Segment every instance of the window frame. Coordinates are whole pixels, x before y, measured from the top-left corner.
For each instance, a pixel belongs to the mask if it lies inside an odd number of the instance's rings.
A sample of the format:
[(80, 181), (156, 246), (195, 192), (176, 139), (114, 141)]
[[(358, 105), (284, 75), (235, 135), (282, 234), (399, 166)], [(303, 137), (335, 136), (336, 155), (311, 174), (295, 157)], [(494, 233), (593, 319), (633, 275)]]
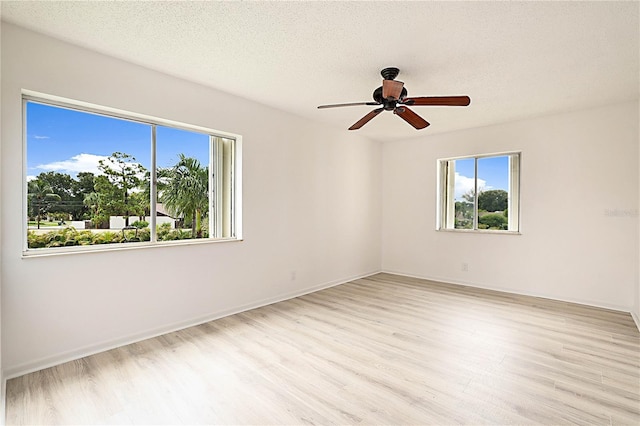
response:
[[(446, 232), (479, 233), (487, 233), (521, 235), (520, 206), (520, 180), (522, 157), (522, 151), (509, 151), (504, 152), (470, 155), (442, 158), (437, 160), (437, 197), (436, 230)], [(508, 218), (508, 229), (504, 230), (478, 229), (478, 160), (485, 158), (500, 157), (509, 157)], [(474, 196), (473, 229), (467, 229), (455, 228), (455, 217), (451, 210), (455, 208), (455, 180), (451, 177), (455, 175), (455, 169), (450, 167), (450, 161), (474, 159)]]
[[(21, 98), (22, 118), (22, 234), (22, 257), (119, 250), (180, 245), (207, 244), (243, 240), (242, 229), (242, 135), (216, 130), (209, 128), (89, 103), (27, 90), (23, 90)], [(138, 123), (150, 126), (151, 130), (150, 143), (150, 156), (149, 177), (151, 188), (150, 207), (150, 241), (77, 246), (40, 248), (29, 248), (27, 239), (28, 223), (28, 186), (27, 177), (28, 173), (27, 156), (27, 106), (29, 102)], [(156, 225), (157, 183), (157, 172), (156, 131), (159, 126), (209, 135), (209, 222), (210, 236), (206, 238), (158, 241)], [(230, 189), (227, 195), (231, 204), (230, 213), (226, 215), (232, 231), (230, 236), (213, 238), (212, 234), (218, 235), (220, 210), (214, 207), (214, 200), (218, 199), (223, 179), (230, 179)], [(232, 141), (230, 159), (218, 159), (218, 140)], [(222, 173), (219, 179), (219, 168), (225, 160), (229, 168)]]

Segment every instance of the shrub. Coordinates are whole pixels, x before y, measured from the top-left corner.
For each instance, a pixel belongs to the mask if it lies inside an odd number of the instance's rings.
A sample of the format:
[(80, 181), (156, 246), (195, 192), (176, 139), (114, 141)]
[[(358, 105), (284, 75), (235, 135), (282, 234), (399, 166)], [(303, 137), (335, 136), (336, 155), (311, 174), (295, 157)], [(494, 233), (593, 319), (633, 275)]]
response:
[[(508, 220), (503, 214), (499, 213), (490, 213), (479, 217), (478, 222), (479, 223), (478, 227), (481, 229), (497, 229), (502, 230), (507, 229), (508, 224)], [(480, 228), (480, 225), (485, 225), (487, 228)]]
[(27, 240), (29, 248), (37, 248), (54, 247), (78, 245), (77, 241), (80, 234), (78, 232), (74, 227), (67, 227), (66, 228), (49, 232), (42, 234), (38, 234), (33, 231), (28, 231)]
[(122, 242), (136, 242), (140, 241), (138, 234), (138, 228), (132, 227), (128, 228), (124, 228), (121, 232), (120, 234), (122, 238)]
[(192, 238), (190, 230), (173, 229), (166, 233), (162, 237), (158, 236), (158, 240), (163, 241), (170, 241), (188, 239)]
[(165, 240), (165, 238), (171, 231), (171, 225), (168, 223), (164, 223), (158, 226), (157, 227), (157, 237), (159, 241)]
[(191, 239), (192, 237), (190, 228), (186, 230), (178, 229), (172, 229), (170, 223), (163, 223), (157, 227), (157, 237), (158, 241), (171, 241), (178, 240)]
[(93, 240), (93, 244), (107, 244), (121, 242), (122, 240), (122, 234), (118, 232), (118, 233), (110, 231), (96, 233)]
[(46, 247), (46, 243), (43, 235), (39, 235), (37, 234), (33, 231), (28, 231), (27, 240), (29, 249), (30, 248), (41, 248)]
[(90, 231), (87, 230), (78, 232), (78, 237), (77, 235), (76, 241), (78, 245), (90, 245), (94, 244), (93, 239), (94, 241), (94, 233)]
[(137, 220), (130, 225), (133, 226), (139, 229), (143, 228), (147, 228), (149, 225), (150, 224), (146, 221), (141, 220)]
[[(27, 238), (28, 248), (43, 248), (69, 246), (84, 245), (92, 245), (133, 242), (136, 241), (150, 241), (150, 237), (151, 231), (148, 226), (141, 229), (137, 229), (137, 239), (136, 236), (136, 230), (126, 230), (126, 235), (121, 231), (114, 231), (94, 232), (90, 230), (85, 230), (79, 231), (70, 226), (63, 229), (48, 232), (40, 234), (30, 230), (27, 234)], [(192, 239), (190, 230), (172, 229), (169, 223), (161, 224), (157, 229), (158, 241), (167, 241), (188, 239)]]
[(142, 241), (150, 241), (150, 236), (151, 232), (150, 228), (146, 227), (139, 230), (138, 235), (139, 240)]

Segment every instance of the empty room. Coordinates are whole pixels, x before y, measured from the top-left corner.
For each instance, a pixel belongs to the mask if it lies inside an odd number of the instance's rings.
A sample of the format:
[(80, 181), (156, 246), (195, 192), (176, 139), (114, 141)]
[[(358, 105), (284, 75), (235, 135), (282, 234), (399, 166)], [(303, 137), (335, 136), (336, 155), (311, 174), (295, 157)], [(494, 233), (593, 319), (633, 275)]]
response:
[(0, 254), (0, 418), (6, 425), (63, 424), (337, 424), (638, 425), (640, 416), (640, 2), (434, 2), (1, 1)]

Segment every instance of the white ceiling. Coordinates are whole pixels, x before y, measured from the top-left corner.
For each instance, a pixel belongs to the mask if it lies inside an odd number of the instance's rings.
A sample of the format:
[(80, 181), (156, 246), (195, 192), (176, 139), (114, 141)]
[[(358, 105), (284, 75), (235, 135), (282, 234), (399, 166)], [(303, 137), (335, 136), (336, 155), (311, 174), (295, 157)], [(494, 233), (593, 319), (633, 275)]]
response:
[(491, 124), (562, 111), (580, 109), (640, 98), (639, 2), (183, 2), (57, 2), (2, 1), (2, 19), (113, 56), (344, 129), (374, 108), (362, 106), (323, 110), (316, 109), (317, 105), (371, 100), (371, 92), (381, 84), (380, 69), (390, 66), (397, 66), (410, 96), (468, 95), (473, 99), (470, 107), (413, 107), (433, 125), (419, 132), (388, 111), (380, 115), (357, 132), (378, 140), (399, 139)]

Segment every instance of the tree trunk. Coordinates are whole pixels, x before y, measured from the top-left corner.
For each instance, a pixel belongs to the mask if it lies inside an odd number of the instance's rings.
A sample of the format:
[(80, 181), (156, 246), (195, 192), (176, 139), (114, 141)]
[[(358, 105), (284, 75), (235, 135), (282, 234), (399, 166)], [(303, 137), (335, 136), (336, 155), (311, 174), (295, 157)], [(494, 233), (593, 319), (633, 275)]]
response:
[(128, 199), (128, 187), (127, 187), (124, 175), (124, 170), (123, 172), (123, 178), (124, 198), (125, 218), (125, 227), (129, 227), (129, 218)]
[(201, 217), (201, 213), (200, 209), (196, 209), (195, 215), (195, 223), (196, 237), (198, 238), (202, 238), (202, 234)]

